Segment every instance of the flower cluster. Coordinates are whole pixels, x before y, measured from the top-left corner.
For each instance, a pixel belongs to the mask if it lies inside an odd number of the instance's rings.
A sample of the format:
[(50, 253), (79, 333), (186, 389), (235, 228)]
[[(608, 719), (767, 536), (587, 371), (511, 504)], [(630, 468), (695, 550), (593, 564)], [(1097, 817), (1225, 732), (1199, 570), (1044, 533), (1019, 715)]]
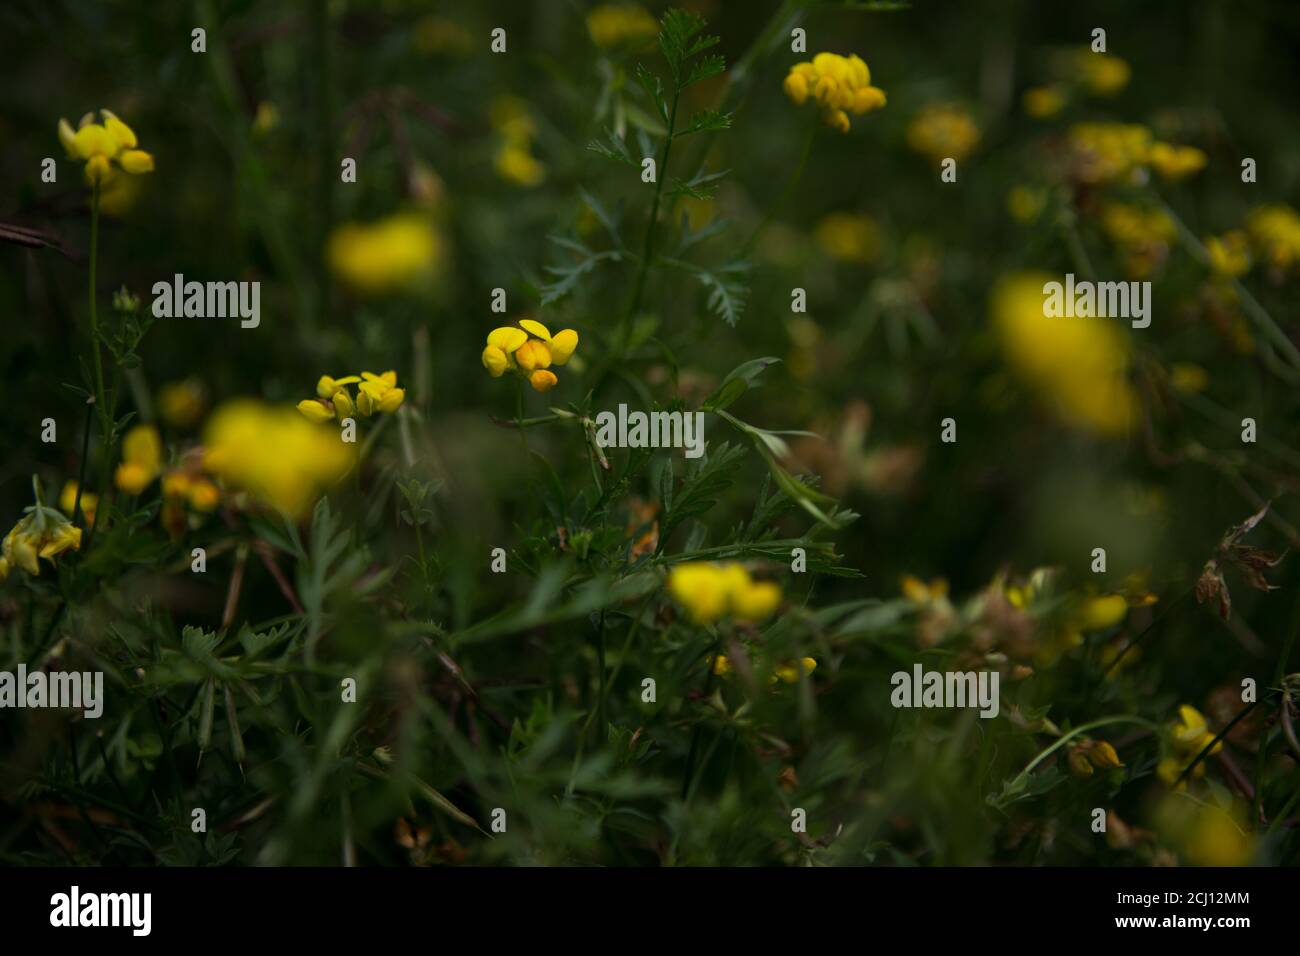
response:
[(123, 461), (115, 471), (115, 482), (118, 488), (132, 495), (139, 495), (160, 475), (162, 468), (163, 452), (161, 440), (157, 429), (151, 425), (138, 425), (131, 429), (124, 438), (122, 444)]
[(715, 564), (706, 562), (689, 562), (676, 565), (669, 574), (668, 589), (673, 598), (686, 609), (692, 621), (698, 624), (711, 624), (728, 615), (743, 621), (758, 622), (771, 615), (780, 605), (783, 596), (780, 586), (771, 581), (754, 581), (744, 566), (738, 563)]
[(338, 435), (308, 423), (291, 408), (266, 405), (258, 401), (245, 399), (229, 402), (216, 410), (205, 427), (202, 468), (227, 485), (247, 492), (290, 516), (300, 517), (322, 492), (343, 477), (355, 462), (354, 445), (340, 441)]
[[(1173, 752), (1161, 760), (1157, 767), (1157, 774), (1167, 784), (1172, 786), (1190, 763), (1216, 737), (1208, 728), (1206, 718), (1192, 706), (1184, 704), (1178, 708), (1179, 719), (1168, 727), (1168, 741)], [(1204, 775), (1205, 769), (1203, 760), (1192, 772), (1191, 777), (1198, 778)], [(1211, 756), (1222, 748), (1222, 742), (1217, 742), (1210, 752)], [(1185, 787), (1185, 780), (1179, 788)]]
[(529, 384), (539, 393), (545, 393), (557, 384), (558, 379), (550, 369), (551, 365), (562, 366), (567, 363), (578, 345), (579, 336), (573, 329), (565, 329), (552, 336), (546, 326), (533, 319), (520, 319), (517, 327), (509, 326), (496, 328), (487, 336), (487, 343), (481, 354), (482, 363), (492, 377), (500, 377), (509, 368), (528, 380)]
[[(359, 412), (363, 417), (370, 417), (376, 412), (390, 413), (396, 411), (404, 401), (405, 391), (397, 386), (397, 372), (390, 370), (380, 375), (368, 372), (336, 379), (323, 374), (317, 382), (317, 398), (300, 401), (296, 406), (301, 415), (318, 424), (336, 419), (341, 422)], [(358, 383), (358, 390), (355, 400), (347, 387)]]
[(1150, 168), (1163, 178), (1171, 180), (1183, 179), (1203, 169), (1207, 163), (1206, 153), (1197, 148), (1156, 141), (1150, 129), (1140, 124), (1104, 123), (1079, 123), (1070, 128), (1067, 138), (1075, 178), (1084, 183), (1097, 183), (1117, 181), (1143, 181), (1145, 169)]
[(981, 138), (980, 130), (968, 112), (960, 107), (952, 104), (934, 104), (924, 108), (912, 119), (907, 128), (906, 137), (909, 147), (937, 164), (948, 157), (960, 161), (975, 149)]
[(39, 557), (51, 561), (66, 550), (80, 550), (82, 531), (57, 510), (44, 505), (41, 499), (39, 483), (34, 476), (32, 482), (36, 504), (25, 509), (26, 515), (18, 521), (4, 538), (0, 560), (0, 581), (5, 580), (15, 566), (21, 568), (34, 577), (40, 575)]
[(1167, 260), (1177, 234), (1174, 222), (1164, 210), (1126, 203), (1109, 203), (1102, 208), (1101, 223), (1103, 230), (1116, 246), (1124, 263), (1127, 274), (1134, 279), (1147, 279)]
[(1077, 777), (1087, 777), (1093, 774), (1094, 768), (1106, 770), (1125, 766), (1110, 742), (1086, 739), (1070, 748), (1067, 761), (1071, 774)]
[(1248, 231), (1270, 265), (1281, 272), (1300, 268), (1300, 214), (1286, 204), (1274, 204), (1257, 208), (1250, 213), (1247, 222)]
[[(810, 674), (817, 668), (817, 660), (811, 657), (804, 657), (796, 661), (792, 660), (783, 662), (776, 667), (768, 679), (768, 684), (775, 684), (779, 681), (788, 684), (794, 684), (798, 682), (801, 674)], [(712, 658), (713, 674), (725, 678), (730, 676), (735, 668), (727, 655), (719, 654)]]
[(138, 142), (135, 133), (111, 111), (101, 108), (102, 123), (94, 123), (94, 113), (84, 114), (75, 132), (66, 119), (59, 119), (58, 136), (69, 158), (85, 162), (85, 176), (88, 183), (104, 185), (115, 177), (115, 166), (130, 175), (140, 175), (154, 171), (154, 160), (151, 154), (137, 148)]
[(811, 62), (801, 62), (791, 68), (783, 83), (784, 92), (796, 106), (801, 106), (811, 97), (823, 108), (825, 123), (840, 132), (847, 133), (851, 126), (848, 113), (860, 116), (886, 106), (886, 96), (883, 90), (871, 85), (870, 71), (866, 63), (855, 54), (846, 57), (827, 52), (816, 54)]

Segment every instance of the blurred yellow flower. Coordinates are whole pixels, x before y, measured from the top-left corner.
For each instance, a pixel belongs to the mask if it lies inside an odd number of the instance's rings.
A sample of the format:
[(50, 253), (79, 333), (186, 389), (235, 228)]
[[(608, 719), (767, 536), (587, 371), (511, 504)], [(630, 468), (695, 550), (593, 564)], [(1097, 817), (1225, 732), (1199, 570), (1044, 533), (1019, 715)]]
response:
[(66, 119), (59, 119), (58, 136), (69, 158), (85, 162), (85, 176), (88, 183), (104, 183), (116, 168), (132, 175), (139, 175), (154, 171), (154, 160), (151, 154), (139, 149), (136, 134), (110, 110), (100, 109), (102, 123), (94, 123), (94, 113), (84, 114), (75, 132)]
[(801, 106), (811, 98), (821, 106), (825, 123), (841, 133), (847, 133), (851, 126), (848, 113), (859, 116), (884, 107), (887, 101), (884, 91), (872, 85), (870, 71), (866, 63), (854, 53), (847, 57), (823, 51), (810, 61), (798, 63), (791, 68), (783, 83), (784, 92), (794, 105)]
[(1221, 236), (1209, 236), (1203, 240), (1209, 259), (1210, 270), (1217, 276), (1229, 278), (1236, 278), (1248, 272), (1251, 267), (1251, 260), (1248, 235), (1242, 230), (1234, 229)]
[(252, 124), (254, 133), (263, 136), (269, 133), (279, 125), (280, 119), (279, 110), (273, 102), (263, 100), (258, 103)]
[(1031, 117), (1039, 119), (1045, 119), (1053, 117), (1060, 113), (1065, 106), (1066, 98), (1064, 90), (1060, 86), (1050, 85), (1028, 89), (1022, 96), (1022, 105), (1025, 113)]
[(157, 402), (159, 415), (166, 424), (176, 429), (188, 429), (197, 424), (206, 409), (207, 403), (207, 395), (204, 386), (198, 379), (191, 378), (166, 384), (159, 391)]
[(1254, 208), (1247, 217), (1247, 229), (1252, 239), (1260, 249), (1264, 256), (1273, 267), (1284, 271), (1300, 265), (1300, 215), (1288, 205), (1280, 203)]
[(508, 369), (516, 371), (539, 393), (547, 392), (558, 383), (557, 376), (549, 370), (550, 366), (563, 366), (569, 361), (578, 344), (578, 335), (573, 329), (565, 329), (552, 336), (546, 326), (536, 320), (525, 318), (518, 321), (519, 328), (509, 326), (496, 328), (488, 335), (486, 345), (481, 354), (481, 362), (493, 378), (499, 377)]
[(152, 425), (137, 425), (127, 433), (122, 442), (123, 461), (115, 471), (115, 482), (118, 488), (130, 494), (138, 495), (158, 477), (162, 464), (162, 444), (157, 428)]
[(1172, 842), (1180, 851), (1186, 863), (1193, 866), (1234, 867), (1250, 865), (1254, 857), (1256, 838), (1246, 828), (1247, 813), (1245, 808), (1235, 799), (1228, 807), (1170, 794), (1157, 808), (1156, 819), (1162, 837)]
[(1132, 73), (1128, 63), (1120, 57), (1109, 54), (1093, 52), (1089, 47), (1078, 51), (1075, 63), (1083, 85), (1092, 94), (1106, 97), (1113, 96), (1122, 90), (1128, 83)]
[[(1192, 761), (1216, 736), (1208, 728), (1206, 718), (1192, 706), (1184, 704), (1178, 707), (1179, 719), (1168, 727), (1167, 736), (1172, 752), (1160, 761), (1157, 767), (1157, 775), (1171, 787)], [(1203, 761), (1195, 767), (1190, 776), (1196, 778), (1204, 776), (1205, 766)], [(1222, 750), (1222, 741), (1218, 741), (1209, 752), (1210, 756)], [(1185, 788), (1186, 780), (1178, 788)]]
[(27, 514), (17, 522), (5, 537), (0, 552), (0, 581), (4, 581), (15, 567), (21, 568), (33, 576), (40, 576), (39, 558), (52, 561), (55, 557), (67, 550), (80, 550), (82, 531), (57, 510), (47, 506), (42, 502), (39, 482), (33, 476), (32, 484), (36, 504), (26, 509)]
[(933, 104), (921, 110), (909, 123), (906, 132), (906, 139), (910, 148), (927, 157), (936, 164), (947, 158), (962, 160), (976, 148), (981, 138), (980, 131), (969, 113), (959, 106), (948, 104)]
[(414, 213), (398, 213), (373, 223), (345, 223), (336, 228), (328, 238), (327, 259), (334, 274), (349, 287), (362, 294), (378, 295), (410, 288), (421, 279), (436, 273), (442, 265), (446, 255), (445, 241), (428, 218)]
[(337, 430), (316, 428), (291, 408), (267, 405), (247, 398), (228, 402), (215, 411), (204, 430), (203, 468), (228, 486), (245, 491), (292, 517), (300, 517), (323, 491), (343, 477), (355, 461), (354, 445), (342, 441)]
[(992, 316), (1008, 363), (1065, 422), (1104, 436), (1121, 436), (1128, 430), (1137, 406), (1136, 394), (1127, 379), (1129, 342), (1112, 320), (1086, 317), (1045, 317), (1043, 286), (1054, 278), (1046, 273), (1018, 273), (1004, 278), (995, 288), (992, 298)]
[(1048, 190), (1044, 187), (1039, 187), (1023, 185), (1015, 185), (1007, 194), (1007, 209), (1012, 218), (1021, 223), (1030, 223), (1037, 220), (1046, 207), (1048, 199)]
[(586, 23), (591, 38), (597, 46), (606, 49), (627, 44), (640, 45), (658, 35), (659, 27), (654, 18), (642, 7), (631, 4), (602, 4), (592, 9), (587, 16)]
[[(60, 508), (71, 520), (75, 517), (73, 513), (76, 503), (78, 488), (78, 482), (74, 480), (67, 480), (61, 491), (59, 503)], [(98, 495), (84, 490), (81, 495), (80, 507), (87, 526), (93, 525), (98, 502)]]
[(1209, 381), (1207, 371), (1200, 366), (1190, 363), (1174, 363), (1170, 368), (1169, 380), (1171, 387), (1180, 392), (1188, 394), (1198, 393), (1205, 390)]
[(687, 562), (673, 566), (668, 579), (668, 589), (673, 598), (686, 609), (691, 620), (697, 624), (710, 624), (729, 614), (741, 620), (755, 622), (762, 620), (774, 613), (782, 601), (781, 588), (773, 582), (754, 581), (743, 566), (737, 563), (716, 564), (705, 562)]
[(507, 181), (525, 187), (533, 187), (545, 180), (545, 166), (533, 156), (531, 150), (536, 128), (525, 101), (515, 96), (503, 95), (495, 98), (489, 106), (489, 119), (501, 142), (494, 157), (494, 166), (498, 174)]
[(1154, 142), (1147, 153), (1147, 162), (1162, 178), (1173, 180), (1183, 179), (1203, 169), (1207, 163), (1207, 155), (1196, 147), (1175, 145), (1162, 142)]
[(814, 238), (826, 254), (839, 261), (860, 264), (869, 264), (878, 257), (880, 249), (879, 229), (871, 218), (866, 215), (836, 212), (823, 217), (814, 228)]
[(801, 673), (810, 674), (816, 669), (817, 662), (813, 657), (803, 657), (797, 662), (786, 662), (777, 667), (768, 682), (774, 683), (778, 680), (788, 684), (793, 684), (798, 682)]
[(1152, 135), (1149, 129), (1139, 124), (1101, 123), (1078, 123), (1069, 128), (1067, 143), (1073, 158), (1075, 176), (1084, 182), (1093, 183), (1118, 180), (1133, 175), (1147, 160), (1152, 141)]

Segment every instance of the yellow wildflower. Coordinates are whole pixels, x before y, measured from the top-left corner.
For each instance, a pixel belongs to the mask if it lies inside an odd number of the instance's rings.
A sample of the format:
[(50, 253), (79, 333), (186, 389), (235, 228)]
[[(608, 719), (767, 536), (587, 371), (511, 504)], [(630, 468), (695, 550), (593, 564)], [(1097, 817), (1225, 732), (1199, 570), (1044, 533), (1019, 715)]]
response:
[(1002, 279), (992, 296), (992, 314), (1008, 363), (1066, 422), (1108, 437), (1125, 434), (1137, 408), (1136, 395), (1127, 379), (1129, 342), (1110, 320), (1085, 317), (1049, 317), (1044, 314), (1044, 285), (1053, 280), (1049, 274), (1019, 273)]
[(947, 158), (961, 160), (970, 154), (979, 143), (981, 136), (979, 129), (968, 112), (956, 105), (944, 104), (934, 104), (924, 108), (912, 119), (907, 128), (906, 137), (909, 147), (928, 158), (936, 164)]
[(266, 405), (254, 400), (243, 399), (227, 403), (215, 411), (205, 429), (202, 467), (227, 485), (241, 489), (294, 517), (301, 516), (322, 492), (345, 475), (356, 459), (353, 445), (343, 442), (334, 430), (315, 428), (290, 408)]
[(1007, 209), (1013, 219), (1021, 223), (1030, 223), (1037, 220), (1047, 206), (1048, 192), (1046, 188), (1023, 185), (1015, 185), (1007, 194)]
[(494, 159), (495, 170), (502, 178), (517, 185), (531, 187), (541, 184), (545, 177), (545, 166), (532, 155), (531, 150), (536, 128), (525, 101), (516, 96), (504, 95), (495, 98), (489, 106), (489, 118), (501, 141)]
[(1248, 232), (1267, 260), (1274, 268), (1285, 271), (1300, 264), (1300, 215), (1288, 205), (1278, 204), (1254, 208), (1249, 215), (1247, 221)]
[(432, 223), (424, 216), (412, 213), (399, 213), (373, 223), (344, 223), (331, 232), (327, 246), (327, 260), (336, 276), (355, 291), (368, 295), (380, 295), (409, 288), (437, 272), (446, 255), (445, 242)]
[(192, 378), (167, 384), (160, 389), (157, 402), (159, 415), (167, 425), (180, 429), (188, 429), (197, 424), (206, 409), (207, 401), (206, 391), (199, 380)]
[(1162, 142), (1156, 142), (1151, 146), (1147, 156), (1147, 163), (1163, 178), (1171, 180), (1181, 180), (1203, 169), (1207, 163), (1206, 153), (1195, 147), (1174, 145)]
[[(1215, 735), (1208, 728), (1206, 718), (1192, 706), (1184, 704), (1178, 708), (1179, 720), (1169, 725), (1167, 737), (1173, 752), (1161, 760), (1157, 767), (1157, 774), (1167, 784), (1172, 786), (1192, 760), (1214, 739)], [(1204, 775), (1204, 760), (1193, 769), (1191, 777), (1198, 778)], [(1218, 741), (1208, 754), (1212, 755), (1222, 750), (1222, 741)], [(1179, 788), (1185, 787), (1185, 781)]]
[(855, 54), (846, 57), (823, 51), (813, 57), (812, 61), (795, 64), (790, 70), (783, 83), (784, 92), (795, 106), (801, 106), (811, 98), (822, 107), (824, 121), (839, 132), (847, 133), (851, 126), (848, 113), (859, 116), (884, 107), (887, 101), (884, 91), (872, 85), (870, 71), (866, 63)]
[(573, 329), (565, 329), (552, 336), (546, 326), (536, 320), (524, 318), (518, 321), (519, 328), (509, 326), (496, 328), (488, 335), (486, 345), (481, 354), (481, 362), (493, 378), (499, 377), (508, 369), (516, 371), (539, 393), (545, 393), (557, 384), (558, 377), (548, 369), (552, 366), (563, 366), (569, 361), (578, 344), (578, 335)]
[(845, 213), (832, 213), (822, 218), (814, 228), (814, 237), (823, 250), (831, 257), (843, 262), (868, 265), (878, 257), (880, 248), (879, 230), (874, 221), (865, 215)]
[(741, 620), (755, 622), (768, 618), (779, 606), (782, 599), (781, 588), (773, 582), (753, 581), (744, 567), (738, 563), (716, 564), (704, 562), (687, 562), (674, 566), (669, 575), (668, 589), (673, 598), (686, 609), (693, 623), (710, 624), (729, 614)]
[(1251, 260), (1248, 235), (1242, 230), (1231, 230), (1222, 236), (1209, 236), (1203, 240), (1209, 259), (1210, 268), (1217, 277), (1236, 278), (1248, 272), (1251, 266)]
[(40, 576), (39, 558), (51, 561), (64, 551), (79, 550), (82, 538), (82, 529), (76, 526), (57, 510), (44, 505), (38, 480), (34, 476), (32, 482), (35, 504), (26, 509), (26, 515), (18, 521), (4, 538), (0, 553), (0, 580), (4, 580), (15, 566), (34, 576)]
[(162, 460), (162, 443), (156, 426), (146, 424), (135, 426), (124, 437), (122, 445), (123, 461), (115, 471), (115, 482), (118, 487), (129, 494), (139, 494), (157, 478), (161, 470)]
[(1194, 394), (1205, 390), (1209, 382), (1208, 374), (1204, 368), (1192, 363), (1175, 363), (1170, 367), (1169, 376), (1170, 386), (1177, 391), (1187, 394)]
[(1022, 105), (1026, 114), (1033, 118), (1042, 119), (1050, 118), (1059, 114), (1065, 105), (1066, 99), (1064, 91), (1060, 87), (1053, 85), (1028, 89), (1022, 96)]
[(66, 119), (59, 119), (58, 136), (69, 158), (86, 162), (85, 175), (88, 184), (102, 184), (111, 176), (115, 168), (132, 175), (139, 175), (154, 171), (154, 160), (151, 154), (139, 149), (136, 134), (110, 110), (100, 109), (103, 123), (94, 123), (94, 113), (84, 114), (75, 132)]
[[(76, 503), (78, 488), (78, 482), (74, 480), (67, 480), (61, 491), (59, 505), (61, 510), (71, 519), (75, 517), (73, 513)], [(87, 526), (93, 525), (98, 502), (98, 495), (83, 490), (81, 496), (80, 507)]]
[(1118, 56), (1095, 52), (1086, 48), (1079, 51), (1075, 62), (1083, 85), (1092, 94), (1105, 97), (1113, 96), (1119, 92), (1128, 84), (1131, 74), (1131, 70), (1127, 62)]
[[(336, 419), (341, 422), (354, 417), (357, 412), (368, 418), (376, 412), (393, 412), (402, 405), (405, 395), (404, 389), (397, 387), (397, 373), (391, 370), (379, 375), (365, 371), (359, 376), (347, 376), (336, 379), (328, 375), (321, 375), (316, 386), (317, 398), (300, 401), (296, 407), (301, 414), (312, 422), (319, 424)], [(347, 386), (358, 383), (358, 391), (355, 401)]]
[(1067, 133), (1067, 143), (1071, 153), (1076, 177), (1086, 183), (1113, 181), (1133, 176), (1136, 170), (1146, 163), (1152, 142), (1152, 134), (1146, 127), (1138, 124), (1100, 123), (1080, 123), (1072, 126)]
[(774, 683), (778, 680), (788, 684), (793, 684), (798, 682), (801, 673), (811, 674), (817, 666), (817, 661), (810, 657), (803, 657), (797, 662), (786, 662), (778, 666), (774, 671), (768, 682)]
[(606, 49), (624, 45), (641, 45), (658, 35), (659, 28), (654, 18), (642, 7), (630, 4), (603, 4), (591, 10), (586, 19), (587, 28), (593, 41), (598, 47)]
[(1254, 857), (1256, 838), (1247, 829), (1245, 823), (1249, 815), (1242, 803), (1234, 800), (1227, 806), (1171, 795), (1157, 808), (1156, 819), (1162, 837), (1172, 842), (1181, 852), (1187, 864), (1195, 866), (1232, 867), (1249, 865)]

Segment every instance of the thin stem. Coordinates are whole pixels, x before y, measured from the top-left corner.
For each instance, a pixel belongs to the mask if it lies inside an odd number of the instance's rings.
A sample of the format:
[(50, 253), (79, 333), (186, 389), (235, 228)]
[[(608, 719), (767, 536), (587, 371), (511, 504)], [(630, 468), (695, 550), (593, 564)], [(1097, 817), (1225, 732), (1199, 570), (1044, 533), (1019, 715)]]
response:
[(680, 88), (674, 79), (674, 92), (663, 150), (655, 178), (655, 190), (645, 237), (643, 252), (633, 292), (625, 318), (621, 345), (626, 343), (626, 334), (627, 324), (636, 314), (641, 302), (650, 262), (652, 258), (663, 183), (667, 175), (669, 158), (674, 137), (675, 121), (680, 95)]
[(784, 207), (794, 193), (805, 171), (816, 132), (816, 126), (810, 123), (795, 170), (783, 191), (770, 207), (763, 219), (750, 235), (742, 247), (742, 256), (752, 248), (760, 234), (771, 222), (779, 210)]

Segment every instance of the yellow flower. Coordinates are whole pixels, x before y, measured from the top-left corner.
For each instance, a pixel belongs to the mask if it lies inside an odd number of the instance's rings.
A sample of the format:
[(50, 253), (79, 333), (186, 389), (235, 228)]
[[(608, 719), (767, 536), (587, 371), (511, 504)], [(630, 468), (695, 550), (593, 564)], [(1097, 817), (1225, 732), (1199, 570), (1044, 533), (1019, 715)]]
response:
[(1090, 93), (1099, 96), (1110, 97), (1121, 91), (1129, 82), (1131, 71), (1127, 62), (1120, 57), (1103, 53), (1097, 53), (1087, 48), (1078, 51), (1076, 62), (1083, 84)]
[(562, 366), (568, 363), (578, 345), (579, 336), (573, 329), (565, 329), (552, 336), (546, 326), (536, 320), (525, 318), (518, 321), (519, 328), (509, 326), (496, 328), (490, 332), (481, 355), (481, 363), (492, 377), (499, 377), (508, 369), (516, 371), (539, 393), (546, 393), (558, 383), (558, 377), (548, 369), (552, 366)]
[(1042, 119), (1050, 118), (1059, 114), (1064, 107), (1066, 100), (1064, 91), (1058, 86), (1051, 85), (1029, 89), (1022, 95), (1022, 105), (1026, 114), (1033, 118)]
[(741, 620), (757, 622), (771, 615), (780, 605), (782, 598), (781, 588), (773, 582), (754, 582), (742, 564), (730, 563), (721, 565), (704, 562), (686, 562), (675, 566), (669, 574), (668, 591), (687, 611), (692, 621), (698, 624), (712, 623), (729, 614)]
[[(64, 483), (60, 496), (60, 508), (70, 519), (75, 517), (73, 513), (76, 503), (78, 488), (78, 482), (74, 480), (69, 480)], [(98, 495), (86, 491), (82, 491), (80, 506), (87, 526), (93, 525), (98, 501)]]
[(4, 580), (15, 566), (35, 577), (40, 573), (39, 558), (51, 561), (64, 551), (81, 549), (82, 529), (76, 526), (57, 510), (44, 505), (38, 480), (33, 476), (32, 485), (36, 503), (26, 509), (26, 515), (17, 522), (5, 537), (0, 548), (0, 580)]
[(118, 487), (129, 494), (138, 495), (158, 477), (162, 463), (162, 444), (157, 428), (152, 425), (139, 425), (129, 430), (122, 443), (123, 461), (115, 471), (115, 482)]
[(1170, 368), (1170, 385), (1177, 391), (1187, 394), (1193, 394), (1203, 391), (1209, 384), (1208, 374), (1205, 369), (1192, 363), (1174, 363)]
[(846, 57), (823, 51), (813, 57), (812, 61), (794, 64), (783, 82), (783, 91), (795, 106), (802, 106), (811, 96), (822, 109), (824, 121), (839, 132), (847, 133), (851, 126), (848, 113), (860, 116), (885, 106), (887, 101), (884, 91), (871, 85), (870, 71), (866, 63), (855, 54)]
[(589, 33), (594, 43), (599, 47), (606, 49), (627, 44), (642, 44), (658, 35), (659, 28), (654, 18), (642, 7), (630, 4), (603, 4), (591, 10), (586, 21)]
[(817, 667), (817, 661), (810, 657), (805, 657), (796, 662), (787, 662), (782, 664), (775, 669), (770, 682), (774, 683), (778, 680), (788, 684), (793, 684), (798, 682), (801, 672), (809, 674)]
[(1075, 611), (1074, 621), (1080, 631), (1102, 630), (1111, 627), (1123, 620), (1127, 614), (1129, 605), (1125, 597), (1119, 594), (1086, 598)]
[(531, 187), (538, 185), (545, 179), (545, 166), (539, 161), (524, 147), (514, 144), (507, 144), (497, 151), (494, 161), (494, 167), (502, 179), (520, 186)]
[(58, 136), (69, 158), (86, 162), (86, 179), (90, 184), (104, 183), (112, 174), (114, 160), (121, 170), (132, 175), (139, 175), (153, 171), (154, 163), (152, 155), (138, 148), (137, 137), (128, 126), (109, 110), (101, 108), (102, 123), (95, 123), (93, 113), (84, 114), (75, 132), (66, 119), (59, 119)]
[(926, 107), (913, 118), (907, 127), (906, 136), (908, 146), (937, 164), (948, 157), (961, 161), (977, 147), (981, 137), (980, 131), (969, 113), (956, 105), (935, 104)]
[[(1216, 736), (1208, 728), (1206, 718), (1192, 706), (1184, 704), (1178, 708), (1179, 719), (1168, 727), (1168, 737), (1173, 753), (1164, 757), (1157, 766), (1157, 775), (1171, 787), (1192, 761)], [(1204, 760), (1194, 768), (1191, 777), (1198, 778), (1205, 774)], [(1222, 749), (1222, 740), (1214, 745), (1207, 756), (1217, 753)], [(1185, 781), (1179, 788), (1185, 787)]]
[(928, 586), (922, 579), (910, 574), (903, 574), (900, 579), (900, 589), (903, 595), (912, 603), (923, 606), (947, 598), (949, 587), (948, 581), (944, 578), (933, 578)]
[(432, 223), (424, 216), (413, 213), (399, 213), (373, 223), (345, 223), (334, 230), (327, 243), (327, 260), (336, 276), (355, 291), (368, 295), (381, 295), (410, 288), (426, 277), (436, 274), (446, 255), (445, 242)]
[(1107, 437), (1126, 434), (1138, 403), (1127, 377), (1129, 342), (1111, 320), (1083, 317), (1045, 317), (1043, 286), (1054, 277), (1038, 273), (1020, 273), (1004, 278), (993, 291), (992, 306), (993, 317), (1008, 364), (1067, 422)]
[(1215, 275), (1230, 278), (1236, 278), (1248, 272), (1251, 266), (1248, 235), (1242, 230), (1230, 230), (1221, 237), (1215, 236), (1206, 237), (1204, 242), (1209, 258), (1209, 265)]
[(290, 408), (265, 405), (253, 399), (231, 401), (215, 411), (204, 431), (203, 468), (229, 486), (241, 489), (291, 516), (300, 517), (323, 491), (343, 477), (355, 461), (354, 445), (343, 442), (336, 430), (316, 428)]
[(1132, 176), (1139, 167), (1146, 163), (1152, 143), (1152, 135), (1149, 129), (1138, 124), (1100, 123), (1081, 123), (1071, 126), (1067, 136), (1067, 143), (1073, 159), (1075, 174), (1081, 181), (1089, 183), (1113, 181)]
[(334, 415), (332, 406), (317, 400), (302, 400), (296, 406), (299, 412), (305, 417), (314, 423), (321, 424), (332, 420)]
[(359, 386), (357, 408), (364, 415), (368, 417), (375, 412), (390, 413), (395, 412), (403, 403), (405, 394), (404, 389), (397, 387), (397, 373), (390, 369), (380, 376), (370, 372), (362, 372), (362, 381)]
[(822, 218), (814, 228), (814, 237), (823, 250), (831, 257), (843, 262), (861, 264), (869, 264), (877, 258), (880, 248), (879, 230), (871, 218), (862, 214), (832, 213)]
[(1178, 848), (1187, 864), (1194, 866), (1234, 867), (1250, 865), (1254, 857), (1256, 838), (1247, 829), (1245, 823), (1249, 816), (1246, 807), (1236, 800), (1227, 805), (1170, 795), (1157, 807), (1156, 820), (1162, 837)]
[(1179, 146), (1161, 142), (1156, 142), (1151, 146), (1147, 156), (1147, 161), (1162, 178), (1173, 180), (1183, 179), (1203, 169), (1207, 162), (1206, 154), (1198, 148), (1187, 146)]
[[(300, 401), (296, 406), (299, 412), (310, 421), (320, 424), (336, 419), (341, 422), (359, 412), (368, 418), (375, 412), (394, 412), (404, 402), (405, 390), (397, 387), (397, 373), (391, 370), (379, 375), (370, 372), (337, 378), (327, 375), (320, 376), (316, 388), (317, 398)], [(355, 401), (347, 386), (360, 383)]]
[(1007, 208), (1012, 218), (1021, 223), (1029, 223), (1037, 220), (1047, 206), (1048, 192), (1046, 188), (1023, 185), (1016, 185), (1007, 193)]
[(1253, 240), (1273, 267), (1284, 271), (1300, 264), (1300, 214), (1284, 203), (1254, 208), (1247, 218), (1247, 228)]
[(201, 382), (192, 378), (164, 385), (159, 391), (158, 402), (159, 414), (163, 421), (174, 428), (187, 429), (197, 424), (206, 408), (207, 400), (206, 393)]

